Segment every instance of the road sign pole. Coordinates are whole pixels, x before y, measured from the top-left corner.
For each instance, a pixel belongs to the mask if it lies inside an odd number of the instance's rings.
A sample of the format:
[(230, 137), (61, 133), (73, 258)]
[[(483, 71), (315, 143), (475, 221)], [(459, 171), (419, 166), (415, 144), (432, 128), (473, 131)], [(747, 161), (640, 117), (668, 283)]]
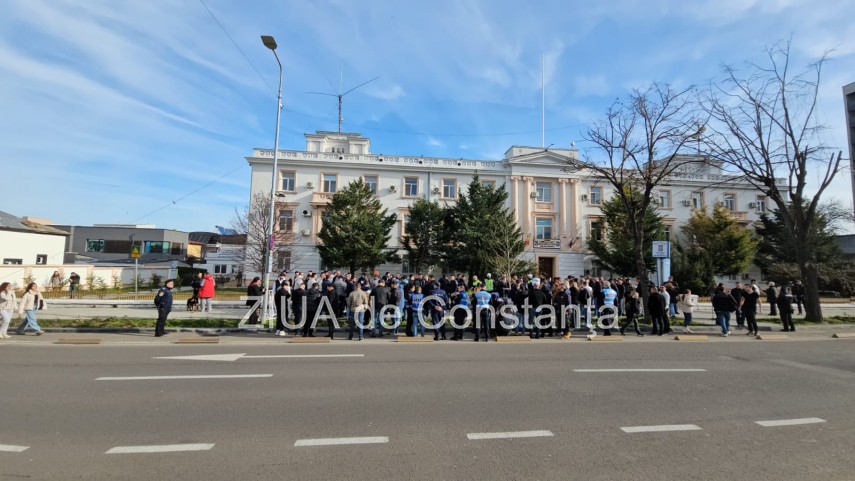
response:
[(138, 294), (138, 259), (139, 258), (135, 259), (134, 282), (135, 286), (135, 296), (139, 295)]

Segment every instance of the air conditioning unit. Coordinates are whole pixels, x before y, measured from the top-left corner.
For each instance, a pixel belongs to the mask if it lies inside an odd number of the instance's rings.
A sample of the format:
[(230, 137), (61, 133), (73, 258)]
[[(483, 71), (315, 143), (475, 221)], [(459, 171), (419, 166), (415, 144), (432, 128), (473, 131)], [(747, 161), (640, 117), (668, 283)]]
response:
[(307, 229), (304, 229), (300, 231), (302, 236), (309, 236), (311, 232)]
[(314, 183), (310, 181), (306, 183), (306, 188), (309, 189), (314, 189)]
[(581, 195), (581, 199), (583, 202), (587, 202), (588, 200), (588, 195)]
[(435, 187), (432, 189), (432, 193), (436, 195), (440, 193), (440, 189), (439, 187)]
[(684, 206), (691, 206), (692, 203), (691, 200), (685, 200), (682, 202)]
[(720, 201), (716, 203), (718, 206), (725, 207), (726, 205), (727, 204), (723, 201)]
[(396, 187), (395, 185), (391, 185), (389, 188), (389, 192), (391, 193), (395, 193), (396, 191)]
[(311, 211), (309, 210), (303, 210), (302, 213), (303, 216), (306, 217), (311, 217), (312, 215)]
[(532, 192), (530, 195), (531, 198), (536, 198), (538, 196), (537, 192)]
[(757, 203), (755, 202), (749, 202), (748, 205), (749, 208), (755, 208), (757, 207)]

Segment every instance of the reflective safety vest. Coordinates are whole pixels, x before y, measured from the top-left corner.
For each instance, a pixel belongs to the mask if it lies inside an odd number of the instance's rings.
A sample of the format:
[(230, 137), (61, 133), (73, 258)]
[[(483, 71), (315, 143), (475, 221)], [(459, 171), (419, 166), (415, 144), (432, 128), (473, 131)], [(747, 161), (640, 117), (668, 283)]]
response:
[(485, 287), (487, 291), (492, 292), (494, 289), (494, 280), (491, 278), (489, 278), (485, 280)]

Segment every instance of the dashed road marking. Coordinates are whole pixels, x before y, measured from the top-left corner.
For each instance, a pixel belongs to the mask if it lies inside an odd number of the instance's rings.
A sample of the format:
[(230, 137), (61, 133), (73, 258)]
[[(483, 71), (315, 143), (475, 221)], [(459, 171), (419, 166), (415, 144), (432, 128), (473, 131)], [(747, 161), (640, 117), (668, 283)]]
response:
[(349, 438), (331, 438), (309, 439), (302, 439), (295, 442), (294, 446), (297, 447), (320, 446), (341, 445), (366, 444), (380, 444), (389, 442), (389, 437), (351, 437)]
[(662, 425), (646, 426), (624, 427), (619, 428), (626, 433), (637, 433), (660, 432), (683, 431), (701, 430), (702, 428), (696, 425), (690, 424), (683, 424), (681, 425)]
[(130, 446), (118, 446), (110, 449), (104, 454), (128, 454), (151, 453), (181, 452), (190, 451), (206, 451), (211, 449), (216, 445), (212, 444), (173, 444), (169, 445), (152, 445)]
[(586, 373), (599, 373), (622, 372), (707, 372), (707, 369), (691, 368), (659, 369), (635, 368), (629, 368), (627, 369), (574, 369), (573, 372)]
[(0, 444), (0, 452), (22, 452), (30, 448), (28, 447), (30, 446), (26, 446), (10, 445)]
[(273, 376), (273, 374), (246, 374), (244, 375), (187, 375), (165, 376), (142, 376), (120, 377), (101, 377), (94, 379), (97, 381), (122, 381), (145, 380), (176, 380), (199, 379), (230, 379), (253, 378), (269, 378)]
[(533, 431), (502, 432), (484, 433), (468, 433), (466, 437), (470, 440), (506, 439), (540, 437), (551, 437), (555, 435), (552, 432), (547, 430), (537, 430)]
[(755, 423), (761, 426), (766, 427), (773, 427), (786, 426), (799, 425), (819, 423), (825, 423), (826, 421), (820, 418), (803, 418), (799, 419), (770, 420), (764, 421), (755, 421)]

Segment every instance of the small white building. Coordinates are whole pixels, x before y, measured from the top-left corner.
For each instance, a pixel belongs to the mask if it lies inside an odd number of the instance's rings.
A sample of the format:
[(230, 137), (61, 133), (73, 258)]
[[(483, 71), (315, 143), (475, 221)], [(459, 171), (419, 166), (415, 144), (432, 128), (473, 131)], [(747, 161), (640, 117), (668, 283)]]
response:
[(26, 217), (22, 218), (0, 211), (0, 257), (3, 265), (37, 265), (62, 264), (64, 259), (66, 238), (69, 234), (64, 231), (43, 224), (50, 222), (45, 220), (41, 223), (36, 220)]
[[(456, 202), (477, 171), (482, 183), (504, 184), (509, 194), (507, 204), (526, 237), (526, 256), (537, 263), (540, 272), (550, 275), (598, 274), (594, 257), (587, 249), (587, 238), (603, 235), (602, 202), (612, 195), (613, 187), (592, 172), (564, 170), (567, 160), (577, 158), (577, 149), (511, 146), (501, 160), (457, 159), (371, 153), (369, 139), (354, 133), (319, 132), (306, 135), (306, 150), (280, 150), (278, 155), (277, 192), (278, 229), (293, 233), (295, 241), (287, 249), (285, 269), (305, 271), (323, 269), (315, 247), (324, 211), (334, 193), (356, 179), (362, 178), (390, 212), (398, 214), (398, 226), (392, 234), (389, 247), (404, 250), (399, 240), (404, 234), (410, 205), (418, 197), (450, 204)], [(766, 198), (748, 183), (722, 172), (719, 166), (695, 164), (673, 175), (667, 185), (661, 185), (655, 194), (666, 229), (665, 240), (672, 240), (694, 211), (717, 204), (727, 208), (735, 220), (747, 227), (752, 225), (766, 209)], [(251, 198), (258, 192), (270, 196), (273, 150), (256, 148), (247, 160), (251, 167)], [(410, 272), (405, 264), (377, 266), (380, 271)], [(740, 275), (759, 277), (758, 271)]]

